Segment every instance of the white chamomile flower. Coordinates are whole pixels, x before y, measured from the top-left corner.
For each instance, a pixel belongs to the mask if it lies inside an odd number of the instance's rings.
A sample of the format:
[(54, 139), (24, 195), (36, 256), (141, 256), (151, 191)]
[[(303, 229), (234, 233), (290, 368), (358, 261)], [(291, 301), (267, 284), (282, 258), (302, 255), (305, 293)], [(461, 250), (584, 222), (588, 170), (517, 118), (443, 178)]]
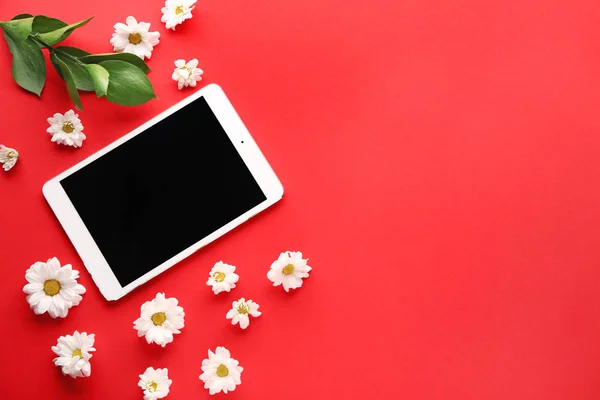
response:
[(219, 261), (214, 266), (210, 272), (209, 277), (206, 283), (208, 286), (212, 286), (212, 289), (215, 295), (221, 292), (230, 292), (230, 290), (235, 288), (240, 276), (235, 273), (236, 267)]
[(132, 15), (126, 18), (126, 24), (118, 23), (114, 25), (115, 32), (110, 41), (114, 48), (114, 52), (122, 52), (134, 54), (142, 59), (146, 58), (150, 59), (154, 48), (159, 42), (160, 32), (149, 32), (151, 24), (146, 22), (138, 22)]
[(51, 141), (59, 144), (71, 146), (77, 148), (82, 146), (82, 142), (86, 139), (86, 135), (82, 132), (84, 128), (78, 115), (73, 110), (69, 110), (63, 115), (59, 113), (54, 114), (53, 118), (48, 118), (47, 122), (51, 125), (46, 131), (52, 135)]
[(19, 158), (19, 153), (15, 149), (11, 148), (5, 146), (0, 144), (0, 162), (3, 166), (4, 171), (8, 171), (14, 167)]
[(232, 302), (232, 309), (227, 312), (226, 319), (232, 319), (232, 326), (238, 323), (242, 329), (246, 329), (249, 325), (249, 316), (255, 317), (259, 317), (262, 313), (258, 311), (259, 305), (251, 300), (246, 301), (244, 298), (238, 299), (240, 300)]
[(77, 282), (80, 273), (68, 264), (62, 267), (57, 258), (53, 258), (45, 262), (37, 262), (30, 267), (26, 272), (25, 278), (29, 283), (23, 287), (23, 291), (28, 294), (27, 300), (35, 314), (43, 314), (47, 312), (53, 318), (59, 317), (63, 318), (66, 317), (70, 308), (78, 305), (82, 299), (82, 296), (86, 291), (85, 287)]
[(289, 292), (289, 289), (295, 289), (301, 287), (303, 282), (302, 279), (309, 277), (309, 272), (312, 268), (306, 264), (309, 259), (302, 259), (302, 252), (294, 252), (286, 251), (280, 255), (278, 259), (274, 262), (273, 262), (267, 275), (268, 278), (273, 282), (273, 286), (277, 286), (282, 285), (286, 292)]
[(243, 368), (239, 366), (239, 362), (231, 357), (229, 350), (223, 347), (217, 347), (214, 354), (209, 348), (208, 353), (208, 359), (204, 359), (202, 363), (202, 373), (199, 377), (204, 383), (204, 388), (209, 390), (210, 396), (223, 391), (226, 395), (228, 391), (234, 391), (237, 385), (241, 385), (241, 375)]
[(184, 326), (184, 318), (185, 314), (183, 308), (179, 306), (177, 298), (165, 298), (165, 293), (158, 293), (154, 299), (145, 303), (141, 307), (141, 316), (134, 323), (134, 327), (138, 332), (139, 337), (145, 336), (147, 343), (155, 343), (164, 347), (173, 341), (173, 335), (182, 333), (180, 331)]
[(89, 361), (92, 357), (91, 353), (97, 350), (93, 347), (95, 339), (95, 334), (80, 333), (76, 331), (71, 335), (61, 336), (58, 340), (57, 345), (52, 347), (52, 351), (58, 356), (53, 361), (56, 366), (61, 367), (63, 374), (71, 376), (72, 378), (87, 377), (91, 376), (91, 365)]
[(155, 369), (149, 366), (144, 373), (140, 375), (139, 387), (143, 389), (144, 395), (144, 400), (153, 400), (165, 398), (169, 393), (169, 388), (172, 383), (168, 376), (168, 368), (160, 369)]
[(177, 25), (182, 24), (186, 20), (192, 18), (192, 11), (197, 0), (166, 0), (165, 5), (161, 10), (163, 14), (161, 21), (165, 23), (167, 29), (175, 30)]
[(198, 81), (202, 80), (203, 69), (197, 68), (198, 64), (198, 60), (194, 59), (186, 63), (186, 60), (180, 59), (175, 61), (175, 65), (176, 67), (172, 75), (172, 79), (178, 83), (178, 89), (181, 90), (185, 87), (195, 87)]

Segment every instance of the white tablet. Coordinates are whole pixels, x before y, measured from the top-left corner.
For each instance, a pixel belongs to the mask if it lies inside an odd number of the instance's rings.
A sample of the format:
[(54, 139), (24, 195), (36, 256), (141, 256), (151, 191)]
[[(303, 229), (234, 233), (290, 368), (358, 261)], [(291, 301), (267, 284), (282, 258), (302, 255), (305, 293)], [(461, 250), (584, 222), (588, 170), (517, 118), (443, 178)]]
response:
[(208, 86), (46, 183), (43, 188), (43, 193), (101, 292), (109, 300), (116, 300), (164, 271), (278, 201), (283, 196), (283, 187), (219, 85)]

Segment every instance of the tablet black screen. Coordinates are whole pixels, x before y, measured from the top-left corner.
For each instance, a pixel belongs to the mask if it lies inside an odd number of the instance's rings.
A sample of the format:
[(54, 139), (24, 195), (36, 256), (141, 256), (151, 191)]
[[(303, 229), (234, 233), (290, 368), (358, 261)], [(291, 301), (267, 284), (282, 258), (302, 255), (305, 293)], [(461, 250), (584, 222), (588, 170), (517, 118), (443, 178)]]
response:
[(89, 164), (60, 182), (84, 223), (122, 286), (127, 285), (264, 201), (266, 197), (252, 175), (205, 100), (202, 97)]

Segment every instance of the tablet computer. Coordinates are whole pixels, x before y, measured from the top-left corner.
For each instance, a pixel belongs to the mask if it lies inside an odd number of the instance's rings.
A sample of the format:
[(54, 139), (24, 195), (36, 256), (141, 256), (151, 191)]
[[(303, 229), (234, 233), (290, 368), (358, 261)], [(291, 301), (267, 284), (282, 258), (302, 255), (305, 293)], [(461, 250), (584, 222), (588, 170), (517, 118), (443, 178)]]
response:
[(284, 188), (219, 85), (211, 84), (46, 183), (43, 188), (44, 195), (104, 297), (109, 300), (118, 299), (280, 200)]

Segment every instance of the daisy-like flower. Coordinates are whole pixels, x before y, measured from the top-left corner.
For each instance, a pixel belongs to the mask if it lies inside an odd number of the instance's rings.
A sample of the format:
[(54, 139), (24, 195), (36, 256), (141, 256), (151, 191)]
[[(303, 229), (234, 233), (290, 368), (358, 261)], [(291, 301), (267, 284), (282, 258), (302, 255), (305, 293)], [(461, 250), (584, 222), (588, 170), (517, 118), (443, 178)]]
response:
[(198, 60), (194, 59), (186, 63), (186, 60), (180, 59), (175, 61), (175, 65), (176, 67), (172, 75), (172, 79), (178, 82), (178, 89), (180, 90), (186, 87), (195, 87), (198, 81), (202, 80), (203, 69), (197, 68), (198, 64)]
[(244, 298), (238, 299), (240, 300), (232, 302), (232, 309), (227, 312), (226, 317), (228, 319), (232, 319), (232, 326), (238, 323), (242, 329), (246, 329), (249, 325), (249, 316), (255, 317), (259, 317), (262, 313), (258, 311), (259, 305), (251, 300), (246, 301)]
[(273, 262), (267, 275), (268, 278), (273, 282), (273, 286), (277, 286), (282, 285), (286, 292), (289, 292), (289, 289), (295, 289), (301, 287), (303, 282), (302, 278), (308, 278), (312, 268), (306, 264), (309, 259), (302, 259), (302, 252), (294, 252), (286, 251), (280, 255), (278, 259), (274, 262)]
[(139, 387), (143, 389), (144, 395), (144, 400), (152, 400), (161, 399), (167, 396), (169, 392), (169, 388), (172, 383), (168, 376), (168, 368), (160, 369), (155, 369), (149, 366), (144, 373), (140, 375)]
[(27, 295), (27, 301), (36, 314), (45, 314), (47, 311), (52, 318), (60, 317), (62, 318), (66, 317), (70, 308), (78, 305), (82, 299), (82, 296), (86, 291), (85, 287), (77, 282), (80, 273), (68, 264), (61, 267), (60, 263), (57, 258), (51, 258), (46, 263), (42, 262), (37, 262), (30, 267), (26, 272), (25, 278), (29, 283), (24, 286), (23, 290)]
[(50, 126), (46, 131), (52, 135), (51, 141), (59, 144), (71, 146), (77, 148), (82, 146), (82, 142), (86, 139), (86, 135), (82, 132), (84, 128), (78, 115), (73, 110), (69, 110), (64, 115), (57, 113), (51, 118), (47, 120)]
[(52, 351), (58, 356), (53, 361), (56, 366), (61, 367), (63, 374), (71, 376), (72, 378), (87, 377), (91, 376), (91, 365), (89, 361), (92, 357), (91, 353), (97, 350), (93, 347), (95, 339), (95, 334), (80, 333), (76, 331), (71, 335), (61, 336), (58, 340), (57, 345), (52, 347)]
[(218, 261), (214, 266), (210, 272), (208, 280), (206, 283), (208, 286), (212, 286), (212, 289), (215, 295), (223, 291), (230, 292), (230, 290), (235, 288), (237, 283), (239, 279), (239, 275), (234, 272), (237, 267)]
[(8, 171), (14, 167), (19, 158), (19, 153), (15, 149), (11, 148), (5, 146), (0, 144), (0, 162), (3, 166), (4, 171)]
[(186, 20), (192, 18), (192, 11), (197, 0), (166, 0), (165, 5), (161, 10), (163, 14), (161, 21), (165, 23), (167, 29), (175, 30), (177, 25), (182, 24)]
[(134, 327), (138, 332), (139, 337), (145, 336), (147, 343), (155, 343), (164, 347), (173, 341), (173, 335), (182, 333), (180, 331), (184, 326), (184, 318), (185, 314), (183, 308), (179, 306), (177, 298), (166, 298), (164, 293), (158, 293), (154, 299), (145, 303), (141, 307), (141, 316), (134, 323)]
[(132, 15), (126, 18), (126, 24), (118, 23), (114, 25), (115, 32), (110, 42), (113, 46), (115, 52), (122, 52), (134, 54), (142, 59), (146, 58), (150, 59), (154, 48), (159, 42), (160, 32), (149, 32), (151, 24), (146, 22), (138, 22)]
[(209, 393), (213, 395), (222, 391), (226, 394), (229, 391), (234, 391), (237, 385), (241, 385), (241, 374), (243, 369), (235, 359), (231, 358), (229, 350), (223, 347), (217, 347), (214, 354), (209, 348), (208, 353), (208, 359), (204, 359), (202, 363), (202, 373), (199, 377), (204, 383), (204, 388), (209, 389)]

